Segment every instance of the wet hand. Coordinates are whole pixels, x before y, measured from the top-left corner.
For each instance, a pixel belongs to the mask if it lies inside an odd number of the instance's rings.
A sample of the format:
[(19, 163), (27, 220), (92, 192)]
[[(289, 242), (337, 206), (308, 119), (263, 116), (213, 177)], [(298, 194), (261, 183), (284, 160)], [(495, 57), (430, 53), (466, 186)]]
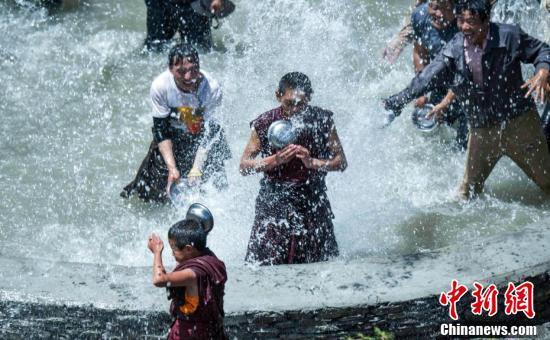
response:
[(275, 158), (277, 167), (279, 165), (280, 165), (288, 163), (291, 160), (296, 156), (296, 149), (297, 145), (291, 144), (285, 147), (276, 153)]
[(309, 150), (303, 146), (297, 145), (296, 148), (296, 157), (302, 160), (303, 164), (309, 169), (313, 168), (313, 159), (310, 154)]
[(167, 185), (166, 190), (169, 194), (170, 190), (170, 188), (172, 184), (178, 182), (180, 179), (180, 174), (177, 168), (169, 168), (168, 171)]
[(192, 186), (194, 186), (200, 184), (202, 176), (203, 175), (201, 171), (194, 167), (189, 171), (189, 172), (187, 176), (188, 180), (188, 183)]
[(414, 106), (416, 107), (420, 107), (420, 108), (426, 105), (428, 101), (428, 98), (425, 96), (421, 96), (415, 100), (415, 102)]
[(154, 233), (153, 233), (149, 236), (148, 241), (148, 249), (153, 253), (161, 253), (163, 250), (164, 244), (163, 246), (163, 241)]
[(523, 89), (528, 88), (525, 98), (534, 93), (535, 97), (535, 101), (539, 101), (543, 103), (547, 100), (550, 95), (550, 86), (548, 82), (549, 69), (540, 69), (535, 75), (524, 83), (521, 87)]
[(444, 114), (448, 109), (450, 104), (444, 101), (443, 101), (438, 104), (426, 115), (426, 119), (430, 119), (435, 118), (435, 120), (439, 121), (443, 120), (443, 116)]

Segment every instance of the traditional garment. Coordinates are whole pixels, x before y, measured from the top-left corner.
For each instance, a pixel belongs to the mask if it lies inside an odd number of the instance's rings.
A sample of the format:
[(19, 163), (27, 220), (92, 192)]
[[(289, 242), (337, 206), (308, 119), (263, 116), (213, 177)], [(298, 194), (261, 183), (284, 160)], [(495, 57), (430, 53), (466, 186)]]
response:
[[(127, 198), (132, 195), (136, 195), (145, 201), (153, 201), (164, 203), (170, 201), (166, 192), (168, 170), (159, 149), (157, 141), (152, 141), (150, 145), (148, 153), (142, 162), (137, 172), (135, 179), (126, 186), (121, 193), (121, 196)], [(210, 147), (201, 178), (201, 184), (211, 180), (213, 184), (217, 189), (221, 190), (227, 187), (227, 180), (224, 166), (224, 162), (231, 157), (230, 150), (223, 131), (219, 125), (211, 123), (210, 134), (219, 134), (217, 141)], [(185, 178), (193, 166), (195, 155), (205, 135), (204, 128), (198, 134), (194, 135), (171, 130), (171, 139), (173, 146), (173, 152), (177, 167), (182, 177)]]
[(177, 266), (173, 271), (180, 271), (186, 269), (192, 270), (196, 274), (199, 295), (197, 304), (195, 299), (186, 295), (185, 287), (177, 287), (167, 288), (171, 300), (170, 313), (174, 317), (174, 321), (171, 327), (168, 338), (169, 340), (192, 339), (198, 339), (202, 340), (213, 339), (228, 339), (223, 326), (224, 311), (223, 306), (224, 289), (227, 276), (224, 263), (216, 257), (216, 255), (207, 248), (202, 255), (186, 261)]
[(172, 74), (167, 70), (160, 75), (153, 81), (150, 92), (152, 107), (152, 115), (154, 120), (162, 121), (162, 128), (153, 127), (153, 140), (150, 145), (149, 150), (138, 171), (134, 180), (123, 189), (120, 196), (128, 197), (134, 194), (146, 201), (168, 202), (166, 191), (168, 170), (157, 144), (169, 138), (173, 145), (173, 154), (176, 162), (176, 166), (182, 177), (186, 177), (193, 165), (197, 151), (200, 147), (208, 153), (202, 170), (203, 174), (201, 178), (202, 183), (211, 180), (216, 188), (221, 189), (225, 188), (227, 184), (224, 162), (232, 156), (222, 128), (215, 118), (215, 111), (221, 103), (222, 95), (220, 86), (208, 73), (201, 71), (203, 77), (196, 93), (189, 93), (183, 92), (177, 88)]
[[(289, 162), (264, 173), (259, 194), (256, 200), (255, 219), (248, 246), (246, 261), (257, 262), (261, 265), (271, 265), (325, 261), (338, 254), (338, 248), (334, 233), (332, 219), (334, 218), (326, 192), (325, 179), (326, 171), (307, 169), (299, 158), (295, 158)], [(293, 143), (306, 147), (314, 158), (327, 159), (331, 157), (329, 146), (329, 137), (334, 128), (332, 112), (316, 107), (309, 107), (303, 112), (295, 115), (290, 119), (297, 132), (297, 140)], [(267, 130), (274, 121), (288, 118), (283, 115), (283, 109), (279, 107), (261, 115), (251, 123), (259, 137), (261, 145), (261, 157), (267, 157), (277, 152), (270, 145), (267, 139)]]

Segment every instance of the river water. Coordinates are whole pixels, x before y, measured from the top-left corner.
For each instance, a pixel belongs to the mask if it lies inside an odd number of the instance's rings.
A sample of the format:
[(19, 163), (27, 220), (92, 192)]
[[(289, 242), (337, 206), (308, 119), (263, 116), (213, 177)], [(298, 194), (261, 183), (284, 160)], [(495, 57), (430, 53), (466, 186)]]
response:
[[(470, 204), (457, 203), (452, 199), (463, 172), (464, 154), (452, 150), (452, 138), (443, 134), (430, 139), (415, 131), (406, 112), (388, 129), (380, 129), (382, 119), (378, 104), (380, 99), (404, 87), (413, 75), (409, 47), (395, 65), (388, 65), (379, 58), (385, 42), (398, 30), (411, 1), (329, 0), (282, 0), (236, 1), (237, 9), (214, 34), (218, 50), (202, 57), (202, 66), (223, 84), (224, 100), (219, 116), (227, 131), (234, 158), (227, 164), (230, 189), (220, 194), (210, 189), (200, 198), (214, 213), (216, 224), (208, 243), (228, 264), (242, 265), (254, 214), (254, 202), (258, 189), (259, 176), (241, 177), (238, 172), (238, 160), (250, 133), (248, 122), (261, 113), (277, 105), (273, 95), (279, 78), (286, 72), (298, 70), (310, 75), (315, 90), (312, 103), (332, 110), (349, 163), (349, 170), (326, 177), (335, 217), (335, 230), (343, 260), (373, 255), (417, 253), (474, 240), (536, 224), (543, 228), (550, 227), (550, 201), (509, 159), (500, 162), (487, 183), (488, 195)], [(151, 141), (151, 122), (148, 92), (152, 79), (166, 68), (166, 54), (139, 54), (145, 34), (145, 7), (142, 1), (83, 0), (76, 9), (50, 14), (26, 1), (1, 1), (0, 7), (0, 111), (3, 117), (0, 132), (0, 256), (32, 258), (85, 263), (110, 263), (133, 266), (147, 266), (152, 259), (146, 247), (147, 234), (154, 231), (165, 237), (168, 227), (184, 216), (184, 210), (121, 199), (118, 192), (132, 179)], [(520, 22), (530, 34), (549, 41), (549, 15), (538, 11), (535, 0), (501, 1), (495, 10), (498, 20)]]

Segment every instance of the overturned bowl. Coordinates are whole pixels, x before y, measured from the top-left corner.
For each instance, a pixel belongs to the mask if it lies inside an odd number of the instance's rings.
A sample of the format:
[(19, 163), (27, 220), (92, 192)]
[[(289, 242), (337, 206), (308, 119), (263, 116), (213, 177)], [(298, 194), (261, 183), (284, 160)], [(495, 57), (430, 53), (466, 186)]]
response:
[(202, 204), (198, 203), (193, 203), (189, 208), (186, 215), (186, 219), (193, 220), (199, 223), (204, 229), (207, 234), (212, 230), (214, 225), (214, 221), (213, 216), (208, 208)]
[(296, 138), (296, 134), (290, 122), (285, 120), (279, 120), (272, 123), (269, 128), (267, 134), (268, 140), (271, 145), (276, 148), (281, 149), (290, 144), (294, 142)]
[(435, 117), (428, 119), (426, 117), (433, 109), (435, 105), (427, 104), (422, 107), (417, 108), (413, 111), (412, 115), (412, 119), (413, 123), (417, 129), (425, 133), (430, 133), (437, 129), (439, 125)]

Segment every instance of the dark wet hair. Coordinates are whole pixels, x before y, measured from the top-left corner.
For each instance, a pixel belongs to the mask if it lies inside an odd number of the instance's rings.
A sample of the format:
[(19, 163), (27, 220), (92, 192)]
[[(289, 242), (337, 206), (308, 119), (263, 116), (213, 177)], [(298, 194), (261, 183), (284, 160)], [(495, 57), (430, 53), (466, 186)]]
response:
[(196, 49), (192, 45), (188, 44), (178, 44), (170, 49), (168, 57), (168, 66), (171, 67), (175, 64), (185, 59), (186, 59), (190, 62), (195, 64), (199, 64), (199, 55)]
[(299, 90), (303, 91), (308, 99), (310, 98), (313, 91), (310, 79), (304, 74), (300, 72), (292, 72), (284, 75), (280, 80), (277, 92), (280, 96), (284, 95), (287, 89)]
[(193, 220), (186, 219), (176, 223), (169, 229), (168, 234), (168, 239), (175, 241), (175, 244), (178, 249), (183, 249), (186, 245), (190, 245), (200, 251), (204, 250), (206, 246), (207, 235), (202, 226), (197, 222)]
[(491, 1), (487, 0), (457, 0), (455, 4), (455, 12), (457, 16), (461, 14), (468, 9), (471, 13), (477, 15), (484, 23), (490, 19), (491, 5)]

